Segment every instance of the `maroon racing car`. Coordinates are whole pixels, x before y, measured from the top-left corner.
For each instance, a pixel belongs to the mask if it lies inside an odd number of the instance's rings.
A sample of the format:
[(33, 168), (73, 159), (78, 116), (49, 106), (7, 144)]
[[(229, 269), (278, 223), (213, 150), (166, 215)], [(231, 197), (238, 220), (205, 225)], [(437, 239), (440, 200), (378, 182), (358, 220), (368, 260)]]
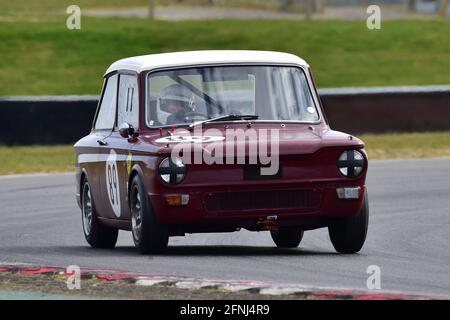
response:
[(305, 230), (328, 227), (331, 240), (337, 252), (354, 253), (361, 249), (366, 237), (369, 213), (367, 192), (365, 184), (368, 162), (363, 142), (351, 135), (331, 130), (324, 114), (308, 64), (297, 56), (285, 53), (254, 51), (197, 51), (158, 54), (129, 58), (115, 62), (106, 72), (103, 89), (91, 133), (75, 144), (76, 160), (77, 200), (82, 212), (82, 224), (86, 240), (92, 247), (111, 248), (115, 246), (119, 229), (131, 231), (136, 248), (143, 253), (160, 252), (167, 247), (169, 237), (192, 233), (237, 231), (242, 228), (252, 231), (269, 231), (277, 247), (293, 248), (298, 246)]

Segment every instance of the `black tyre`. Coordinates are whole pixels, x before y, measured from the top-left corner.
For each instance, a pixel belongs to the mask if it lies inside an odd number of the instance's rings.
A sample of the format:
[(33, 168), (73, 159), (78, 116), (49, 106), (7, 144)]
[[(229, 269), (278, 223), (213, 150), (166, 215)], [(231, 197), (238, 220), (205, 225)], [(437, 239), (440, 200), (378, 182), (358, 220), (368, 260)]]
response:
[(136, 247), (142, 254), (153, 253), (158, 253), (163, 251), (167, 247), (169, 238), (167, 230), (162, 226), (157, 223), (153, 210), (142, 182), (137, 174), (132, 181), (130, 188), (129, 202), (132, 219), (132, 230), (133, 240)]
[(304, 232), (302, 229), (295, 227), (283, 227), (276, 231), (271, 231), (271, 235), (273, 240), (277, 247), (282, 248), (297, 248), (300, 243), (303, 237)]
[(335, 221), (328, 227), (331, 241), (336, 251), (340, 253), (345, 253), (349, 254), (359, 252), (363, 246), (366, 238), (368, 228), (369, 214), (368, 196), (366, 191), (364, 198), (364, 202), (362, 207), (358, 214), (347, 218), (343, 218)]
[(82, 215), (83, 232), (87, 242), (94, 248), (114, 248), (117, 241), (118, 233), (118, 229), (112, 228), (104, 225), (98, 220), (94, 202), (92, 198), (89, 184), (86, 178), (82, 183), (81, 193)]

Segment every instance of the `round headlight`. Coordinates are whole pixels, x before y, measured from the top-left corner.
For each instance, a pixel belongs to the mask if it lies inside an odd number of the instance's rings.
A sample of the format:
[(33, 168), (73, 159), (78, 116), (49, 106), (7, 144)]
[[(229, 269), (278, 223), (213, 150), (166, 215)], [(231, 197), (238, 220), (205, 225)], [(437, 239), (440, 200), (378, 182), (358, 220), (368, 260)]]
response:
[(340, 156), (337, 162), (337, 166), (342, 175), (349, 177), (355, 177), (361, 174), (364, 168), (365, 162), (364, 157), (362, 153), (356, 150), (349, 150), (343, 152)]
[(175, 157), (168, 157), (161, 161), (159, 168), (159, 174), (161, 178), (165, 183), (172, 184), (176, 184), (181, 182), (184, 178), (186, 174), (186, 168), (181, 158)]

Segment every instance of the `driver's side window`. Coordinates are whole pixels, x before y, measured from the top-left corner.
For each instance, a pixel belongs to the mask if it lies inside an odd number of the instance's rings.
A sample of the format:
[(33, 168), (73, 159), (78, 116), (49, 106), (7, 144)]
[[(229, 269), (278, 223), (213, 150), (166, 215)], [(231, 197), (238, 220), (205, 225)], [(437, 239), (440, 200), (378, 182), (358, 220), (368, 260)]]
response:
[(119, 126), (124, 123), (127, 123), (131, 125), (135, 128), (138, 128), (139, 124), (139, 113), (138, 84), (136, 75), (120, 74), (119, 77), (119, 84), (118, 107), (118, 118), (117, 125)]

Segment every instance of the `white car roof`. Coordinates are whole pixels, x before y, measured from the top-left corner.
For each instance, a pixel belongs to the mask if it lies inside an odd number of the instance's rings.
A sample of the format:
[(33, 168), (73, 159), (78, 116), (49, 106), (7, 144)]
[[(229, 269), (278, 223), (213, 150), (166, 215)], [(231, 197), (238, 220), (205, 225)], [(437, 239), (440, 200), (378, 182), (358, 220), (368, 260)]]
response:
[(128, 70), (140, 72), (157, 68), (185, 66), (204, 64), (251, 63), (291, 64), (309, 67), (308, 64), (302, 59), (292, 54), (280, 52), (266, 51), (232, 50), (206, 50), (204, 51), (193, 51), (166, 53), (137, 56), (119, 60), (112, 64), (106, 72), (106, 74), (119, 70)]

